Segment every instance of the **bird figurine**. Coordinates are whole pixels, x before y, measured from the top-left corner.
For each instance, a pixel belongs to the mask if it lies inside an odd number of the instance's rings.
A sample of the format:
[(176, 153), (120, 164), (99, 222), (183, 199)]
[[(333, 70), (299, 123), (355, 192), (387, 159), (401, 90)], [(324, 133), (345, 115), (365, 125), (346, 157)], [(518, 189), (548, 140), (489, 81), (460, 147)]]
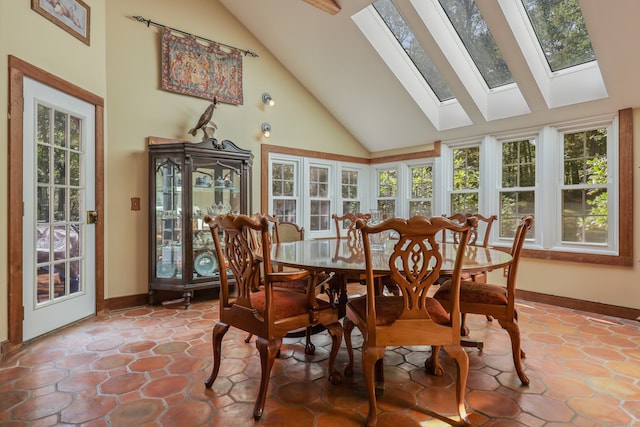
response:
[[(218, 128), (211, 120), (213, 115), (214, 110), (216, 107), (218, 102), (216, 97), (214, 97), (212, 102), (201, 115), (195, 127), (194, 127), (187, 132), (195, 137), (198, 129), (202, 129), (204, 134), (203, 140), (209, 138), (213, 136), (213, 130)], [(212, 127), (207, 125), (211, 122)], [(213, 129), (206, 129), (209, 128), (213, 127)]]

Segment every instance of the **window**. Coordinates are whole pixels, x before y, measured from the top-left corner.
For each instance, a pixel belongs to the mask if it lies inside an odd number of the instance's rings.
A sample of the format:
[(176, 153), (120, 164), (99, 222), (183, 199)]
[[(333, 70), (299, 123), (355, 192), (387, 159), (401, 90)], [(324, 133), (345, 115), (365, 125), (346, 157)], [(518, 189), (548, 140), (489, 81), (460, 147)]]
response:
[(434, 93), (441, 102), (455, 98), (453, 94), (443, 78), (427, 54), (417, 40), (413, 32), (402, 17), (391, 0), (377, 0), (373, 2), (373, 6), (379, 14), (411, 60)]
[(522, 0), (522, 2), (551, 71), (556, 71), (596, 60), (591, 44), (589, 35), (577, 0)]
[[(501, 186), (499, 194), (499, 237), (504, 238), (514, 238), (518, 220), (525, 215), (535, 215), (536, 154), (535, 139), (525, 139), (523, 140), (509, 141), (501, 144), (502, 157), (501, 174)], [(530, 235), (534, 234), (533, 230)]]
[(359, 191), (359, 172), (356, 170), (342, 169), (341, 176), (342, 180), (341, 183), (342, 209), (341, 216), (348, 212), (354, 213), (361, 212), (361, 205)]
[(608, 194), (607, 145), (607, 131), (605, 127), (593, 130), (564, 134), (563, 184), (561, 193), (562, 231), (562, 242), (577, 242), (606, 245), (608, 241)]
[(273, 206), (272, 211), (277, 216), (280, 221), (289, 221), (297, 223), (297, 214), (298, 206), (296, 182), (298, 174), (297, 167), (297, 163), (291, 162), (274, 161), (271, 165), (271, 193)]
[(394, 168), (392, 169), (377, 170), (377, 184), (378, 188), (376, 200), (376, 206), (379, 213), (383, 218), (390, 218), (395, 216), (396, 210), (396, 200), (398, 193), (398, 170)]
[[(527, 235), (527, 246), (532, 249), (557, 253), (552, 259), (587, 260), (601, 261), (603, 255), (619, 255), (619, 241), (618, 204), (624, 197), (618, 188), (619, 170), (618, 148), (623, 146), (618, 141), (618, 118), (599, 117), (578, 122), (543, 127), (536, 133), (530, 129), (516, 136), (503, 135), (483, 137), (479, 145), (473, 147), (467, 142), (454, 142), (443, 145), (442, 176), (450, 177), (449, 190), (443, 199), (450, 203), (451, 212), (478, 212), (484, 215), (498, 214), (499, 221), (492, 231), (491, 244), (495, 246), (510, 246), (519, 218), (528, 215), (535, 215), (535, 229)], [(631, 139), (625, 134), (625, 142)]]
[(313, 231), (330, 230), (331, 206), (331, 202), (329, 196), (329, 190), (330, 182), (329, 178), (330, 172), (328, 167), (320, 166), (311, 166), (309, 169), (309, 187), (310, 209), (310, 229)]
[(425, 165), (417, 166), (418, 165), (409, 167), (410, 174), (411, 192), (409, 199), (409, 217), (420, 216), (431, 217), (433, 211), (432, 207), (433, 201), (433, 167)]
[(479, 208), (480, 166), (480, 148), (477, 146), (465, 148), (457, 148), (453, 149), (452, 175), (453, 179), (453, 189), (451, 193), (450, 204), (450, 213), (457, 213), (478, 212)]
[(457, 33), (488, 87), (492, 89), (512, 83), (514, 80), (496, 43), (479, 11), (475, 1), (461, 0), (438, 0)]

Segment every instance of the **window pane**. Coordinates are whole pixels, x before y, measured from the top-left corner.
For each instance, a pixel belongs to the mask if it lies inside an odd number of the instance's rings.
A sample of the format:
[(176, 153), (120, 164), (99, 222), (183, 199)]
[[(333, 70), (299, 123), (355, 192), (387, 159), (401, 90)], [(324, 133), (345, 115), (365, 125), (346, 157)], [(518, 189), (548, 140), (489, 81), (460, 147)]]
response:
[(431, 217), (432, 215), (431, 203), (427, 202), (417, 201), (411, 201), (410, 204), (410, 217), (417, 216)]
[(391, 0), (377, 0), (372, 3), (376, 10), (405, 51), (440, 102), (455, 98), (453, 94), (443, 78), (429, 57), (415, 37), (414, 33), (400, 14)]
[(412, 198), (431, 198), (433, 193), (432, 184), (433, 186), (432, 167), (421, 166), (423, 167), (414, 167), (411, 169), (412, 191)]
[(502, 144), (502, 185), (504, 188), (517, 187), (530, 187), (535, 186), (535, 155), (536, 157), (535, 144), (529, 140), (518, 141), (506, 142)]
[(47, 146), (40, 144), (37, 145), (38, 153), (38, 159), (37, 161), (38, 165), (38, 169), (37, 174), (39, 183), (48, 183), (50, 178), (50, 160), (49, 156), (50, 152), (50, 146)]
[(67, 137), (67, 121), (68, 115), (64, 113), (59, 111), (54, 111), (54, 145), (61, 147), (66, 147)]
[(377, 205), (377, 209), (383, 219), (391, 218), (395, 216), (395, 200), (378, 200)]
[(325, 198), (328, 197), (328, 169), (323, 167), (310, 167), (309, 172), (310, 176), (309, 193), (310, 197), (321, 197)]
[(478, 193), (463, 193), (461, 194), (452, 194), (452, 201), (451, 212), (456, 213), (469, 213), (478, 212)]
[(608, 194), (606, 189), (573, 189), (573, 190), (562, 190), (562, 223), (563, 225), (562, 236), (563, 241), (572, 242), (599, 243), (607, 244), (608, 238)]
[(342, 170), (342, 199), (354, 199), (358, 198), (358, 171), (348, 171)]
[(349, 212), (350, 213), (356, 213), (360, 212), (360, 202), (356, 201), (348, 201), (343, 203), (342, 215)]
[(288, 221), (292, 222), (297, 223), (296, 212), (296, 200), (279, 200), (277, 199), (273, 201), (274, 213), (277, 217), (279, 221)]
[(595, 60), (596, 58), (592, 48), (589, 35), (577, 0), (522, 0), (523, 4), (551, 70), (556, 71)]
[(479, 147), (470, 147), (472, 148), (458, 149), (454, 149), (453, 182), (453, 186), (454, 190), (479, 189), (479, 156), (480, 152)]
[(294, 197), (294, 165), (273, 163), (272, 166), (272, 193), (274, 197), (281, 196)]
[(440, 3), (479, 71), (489, 88), (494, 88), (515, 82), (496, 43), (478, 9), (475, 1), (463, 0), (439, 0)]
[(329, 230), (330, 218), (330, 201), (322, 201), (312, 200), (310, 206), (311, 211), (310, 220), (310, 226), (311, 230), (316, 231), (320, 231)]
[(50, 188), (47, 186), (37, 186), (37, 222), (50, 222), (50, 210), (49, 212), (50, 204)]
[(378, 174), (379, 192), (378, 197), (395, 197), (397, 188), (397, 170), (393, 169), (384, 171), (380, 171)]
[(607, 184), (607, 170), (606, 147), (607, 136), (606, 129), (597, 129), (597, 130), (567, 134), (564, 137), (564, 181), (565, 185), (588, 184)]
[[(500, 237), (505, 237), (507, 238), (514, 237), (518, 220), (522, 217), (528, 215), (534, 215), (535, 211), (535, 191), (521, 191), (517, 192), (500, 192)], [(535, 235), (533, 231), (530, 231), (529, 236)]]
[(52, 110), (49, 108), (38, 104), (37, 109), (37, 141), (46, 144), (50, 144), (50, 117)]

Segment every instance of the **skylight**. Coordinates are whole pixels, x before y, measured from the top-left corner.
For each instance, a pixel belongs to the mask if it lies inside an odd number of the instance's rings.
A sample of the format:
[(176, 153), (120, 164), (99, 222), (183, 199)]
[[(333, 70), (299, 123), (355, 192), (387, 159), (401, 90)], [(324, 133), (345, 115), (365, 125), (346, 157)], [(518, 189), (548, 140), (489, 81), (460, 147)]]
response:
[(404, 50), (411, 59), (420, 73), (441, 102), (454, 98), (453, 94), (442, 76), (417, 40), (412, 30), (406, 23), (391, 0), (375, 0), (373, 5)]
[(554, 108), (607, 97), (607, 92), (598, 63), (595, 57), (581, 12), (576, 0), (525, 0), (516, 2), (512, 0), (497, 0), (537, 84), (549, 108)]
[(552, 72), (597, 60), (591, 44), (590, 39), (580, 8), (576, 0), (521, 0)]
[[(528, 77), (532, 75), (549, 109), (607, 97), (607, 92), (579, 5), (577, 0), (501, 0), (477, 2), (473, 0), (375, 0), (372, 4), (352, 16), (353, 20), (398, 80), (438, 130), (445, 130), (472, 124), (470, 117), (478, 117), (478, 111), (487, 122), (530, 113), (531, 110), (516, 80), (521, 77), (526, 78), (523, 87), (533, 96)], [(512, 63), (508, 64), (498, 47), (515, 48), (514, 40), (520, 49), (523, 57), (510, 56)], [(458, 98), (465, 100), (472, 99), (475, 105), (462, 105)], [(519, 72), (515, 77), (508, 68), (510, 64)], [(523, 65), (529, 66), (530, 74), (523, 73)], [(506, 31), (505, 23), (512, 32)]]
[(501, 86), (515, 82), (504, 59), (475, 2), (463, 0), (439, 0), (440, 4), (474, 62), (488, 87), (492, 89)]

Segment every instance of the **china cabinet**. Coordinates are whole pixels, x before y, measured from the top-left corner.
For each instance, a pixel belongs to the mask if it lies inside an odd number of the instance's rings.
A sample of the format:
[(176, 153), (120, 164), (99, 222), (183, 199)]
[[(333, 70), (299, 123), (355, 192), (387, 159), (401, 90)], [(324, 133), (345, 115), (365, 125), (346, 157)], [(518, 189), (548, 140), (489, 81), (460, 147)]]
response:
[(196, 143), (153, 137), (148, 137), (148, 144), (150, 173), (149, 178), (149, 243), (149, 303), (154, 305), (158, 290), (182, 292), (185, 308), (189, 307), (194, 290), (219, 288), (219, 269), (224, 268), (225, 262), (217, 259), (208, 225), (202, 221), (205, 214), (212, 216), (229, 212), (250, 213), (251, 172), (253, 157), (252, 152), (237, 147), (233, 142), (226, 140), (220, 142), (212, 138)]

